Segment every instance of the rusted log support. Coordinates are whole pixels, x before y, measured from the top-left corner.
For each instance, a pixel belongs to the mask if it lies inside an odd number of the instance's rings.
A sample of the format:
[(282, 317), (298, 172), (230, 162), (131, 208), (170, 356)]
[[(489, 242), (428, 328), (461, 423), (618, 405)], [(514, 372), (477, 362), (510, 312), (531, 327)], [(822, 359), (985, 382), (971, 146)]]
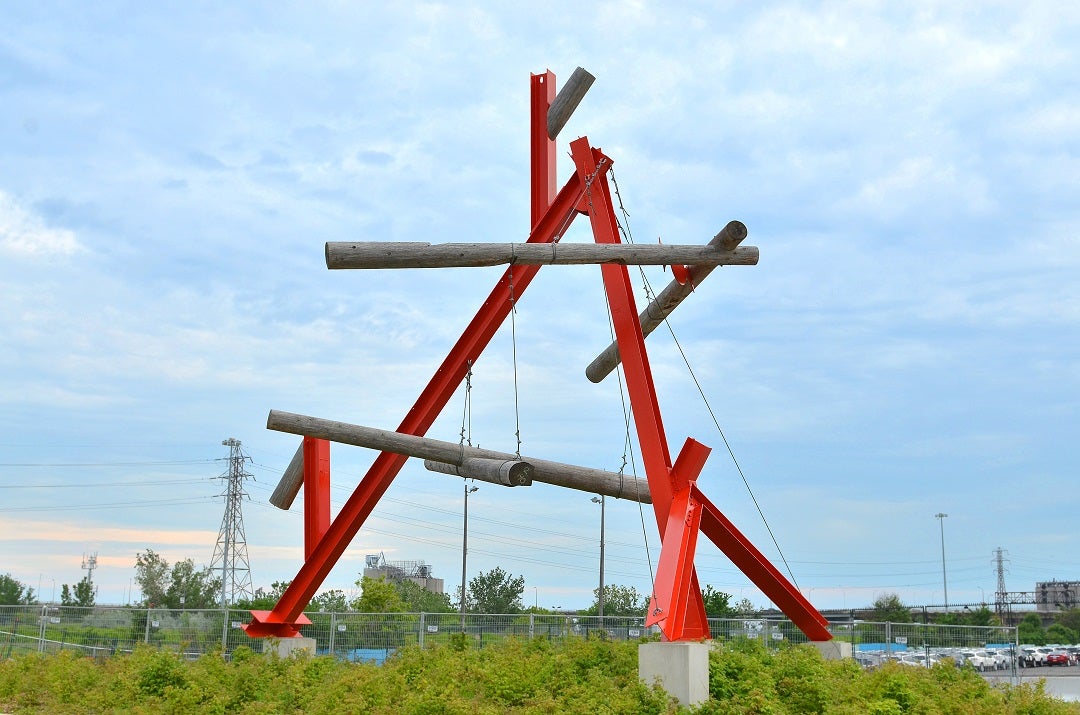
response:
[(429, 471), (459, 476), (512, 487), (519, 486), (528, 486), (532, 485), (534, 468), (530, 463), (518, 460), (485, 459), (479, 458), (467, 458), (459, 465), (430, 460), (424, 460), (424, 467)]
[[(713, 270), (715, 266), (700, 264), (690, 267), (689, 278), (683, 285), (674, 279), (639, 315), (639, 319), (643, 336), (648, 336)], [(589, 380), (598, 384), (621, 362), (617, 344), (613, 342), (590, 363), (585, 372)], [(724, 251), (734, 251), (747, 234), (747, 227), (741, 221), (731, 221), (710, 241), (708, 245)]]
[(645, 503), (651, 503), (647, 480), (611, 472), (489, 450), (463, 446), (459, 444), (385, 430), (273, 410), (268, 414), (267, 429), (316, 438), (451, 464), (460, 465), (468, 458), (519, 461), (526, 462), (533, 466), (532, 481)]
[(592, 74), (580, 67), (577, 67), (555, 98), (547, 112), (547, 130), (548, 136), (552, 141), (556, 138), (593, 83), (595, 78)]
[(755, 247), (735, 247), (726, 250), (719, 245), (587, 244), (495, 243), (462, 243), (432, 244), (424, 242), (326, 242), (325, 247), (326, 264), (329, 269), (377, 269), (479, 267), (507, 264), (538, 265), (566, 264), (685, 265), (713, 267), (717, 265), (757, 265), (759, 250)]

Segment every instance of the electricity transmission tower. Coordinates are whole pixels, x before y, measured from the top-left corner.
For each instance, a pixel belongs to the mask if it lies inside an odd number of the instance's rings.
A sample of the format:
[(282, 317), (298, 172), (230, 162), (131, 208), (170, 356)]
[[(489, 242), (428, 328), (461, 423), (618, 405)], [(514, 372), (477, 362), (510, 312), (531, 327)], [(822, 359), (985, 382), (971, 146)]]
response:
[(997, 588), (995, 598), (996, 612), (999, 618), (1003, 618), (1003, 612), (1008, 606), (1008, 593), (1006, 587), (1004, 575), (1004, 564), (1003, 549), (999, 547), (995, 551), (995, 561), (997, 577)]
[(243, 481), (252, 476), (244, 470), (244, 462), (249, 459), (241, 449), (241, 442), (233, 437), (221, 442), (229, 448), (228, 469), (220, 478), (226, 481), (226, 489), (221, 495), (225, 500), (225, 509), (211, 565), (211, 572), (220, 570), (222, 583), (221, 598), (221, 607), (225, 608), (231, 603), (242, 597), (254, 598), (241, 506), (243, 500), (247, 495), (243, 488)]

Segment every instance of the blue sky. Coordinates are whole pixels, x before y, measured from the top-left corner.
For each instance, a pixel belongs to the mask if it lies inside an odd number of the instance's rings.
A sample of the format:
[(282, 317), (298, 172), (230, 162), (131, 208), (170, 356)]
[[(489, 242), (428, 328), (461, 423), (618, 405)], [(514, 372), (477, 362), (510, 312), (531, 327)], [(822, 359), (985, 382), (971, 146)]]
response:
[[(569, 176), (568, 141), (583, 134), (609, 154), (636, 241), (703, 244), (731, 218), (746, 222), (760, 265), (718, 269), (670, 321), (741, 470), (737, 469), (668, 332), (648, 339), (661, 405), (674, 449), (689, 435), (715, 448), (699, 482), (715, 504), (821, 608), (859, 607), (888, 592), (914, 604), (943, 602), (941, 525), (950, 603), (992, 599), (995, 548), (1005, 549), (1009, 590), (1031, 590), (1039, 580), (1080, 578), (1076, 452), (1080, 385), (1079, 10), (1059, 3), (549, 3), (543, 10), (492, 3), (143, 4), (22, 2), (0, 8), (0, 522), (0, 567), (48, 597), (81, 578), (82, 554), (98, 553), (99, 601), (126, 600), (138, 551), (209, 564), (223, 511), (224, 438), (238, 437), (253, 460), (244, 515), (254, 584), (292, 578), (302, 560), (302, 517), (270, 507), (267, 500), (298, 440), (264, 429), (267, 412), (277, 409), (393, 429), (501, 272), (497, 269), (381, 272), (326, 271), (324, 241), (511, 241), (528, 235), (528, 75), (551, 68), (562, 82), (580, 64), (598, 79), (559, 139), (559, 184)], [(522, 443), (526, 455), (618, 470), (624, 433), (617, 383), (589, 384), (583, 369), (609, 338), (597, 268), (548, 267), (520, 303), (512, 341), (507, 325), (474, 369), (471, 437), (483, 447), (514, 451), (514, 352)], [(470, 499), (470, 577), (499, 565), (526, 578), (526, 603), (586, 607), (597, 582), (599, 510), (586, 495), (541, 485), (514, 491), (484, 484)], [(460, 582), (462, 483), (409, 462), (324, 586), (351, 589), (367, 553), (429, 562), (451, 590)], [(645, 591), (660, 547), (651, 515), (632, 503), (607, 501), (607, 581)], [(766, 600), (711, 544), (701, 544), (697, 562), (701, 581), (764, 607)], [(375, 453), (340, 445), (332, 451), (335, 508), (348, 497)], [(457, 395), (429, 436), (455, 442), (460, 436), (464, 397)], [(565, 241), (591, 240), (580, 220)], [(671, 273), (649, 270), (651, 285), (664, 286)]]

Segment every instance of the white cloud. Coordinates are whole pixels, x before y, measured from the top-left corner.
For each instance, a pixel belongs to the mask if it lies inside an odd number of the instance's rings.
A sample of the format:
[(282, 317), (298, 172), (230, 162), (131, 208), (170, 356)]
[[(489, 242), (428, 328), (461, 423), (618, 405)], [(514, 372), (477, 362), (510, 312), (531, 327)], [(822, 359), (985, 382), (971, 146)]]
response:
[(24, 208), (12, 197), (4, 192), (0, 192), (0, 248), (11, 254), (32, 257), (59, 256), (69, 256), (83, 250), (74, 232), (66, 229), (47, 227), (40, 216)]

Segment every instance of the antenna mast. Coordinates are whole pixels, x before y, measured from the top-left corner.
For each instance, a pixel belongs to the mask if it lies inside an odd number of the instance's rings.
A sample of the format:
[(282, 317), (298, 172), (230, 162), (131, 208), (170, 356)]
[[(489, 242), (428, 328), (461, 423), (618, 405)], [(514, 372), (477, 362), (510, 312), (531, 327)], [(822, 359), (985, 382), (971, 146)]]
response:
[(221, 443), (229, 448), (228, 469), (220, 478), (226, 481), (226, 489), (221, 495), (225, 500), (225, 510), (218, 537), (211, 566), (211, 571), (221, 570), (221, 605), (223, 609), (243, 596), (254, 599), (246, 541), (241, 508), (242, 501), (247, 495), (243, 488), (243, 481), (252, 476), (244, 470), (244, 462), (249, 459), (242, 451), (240, 439), (230, 438)]

